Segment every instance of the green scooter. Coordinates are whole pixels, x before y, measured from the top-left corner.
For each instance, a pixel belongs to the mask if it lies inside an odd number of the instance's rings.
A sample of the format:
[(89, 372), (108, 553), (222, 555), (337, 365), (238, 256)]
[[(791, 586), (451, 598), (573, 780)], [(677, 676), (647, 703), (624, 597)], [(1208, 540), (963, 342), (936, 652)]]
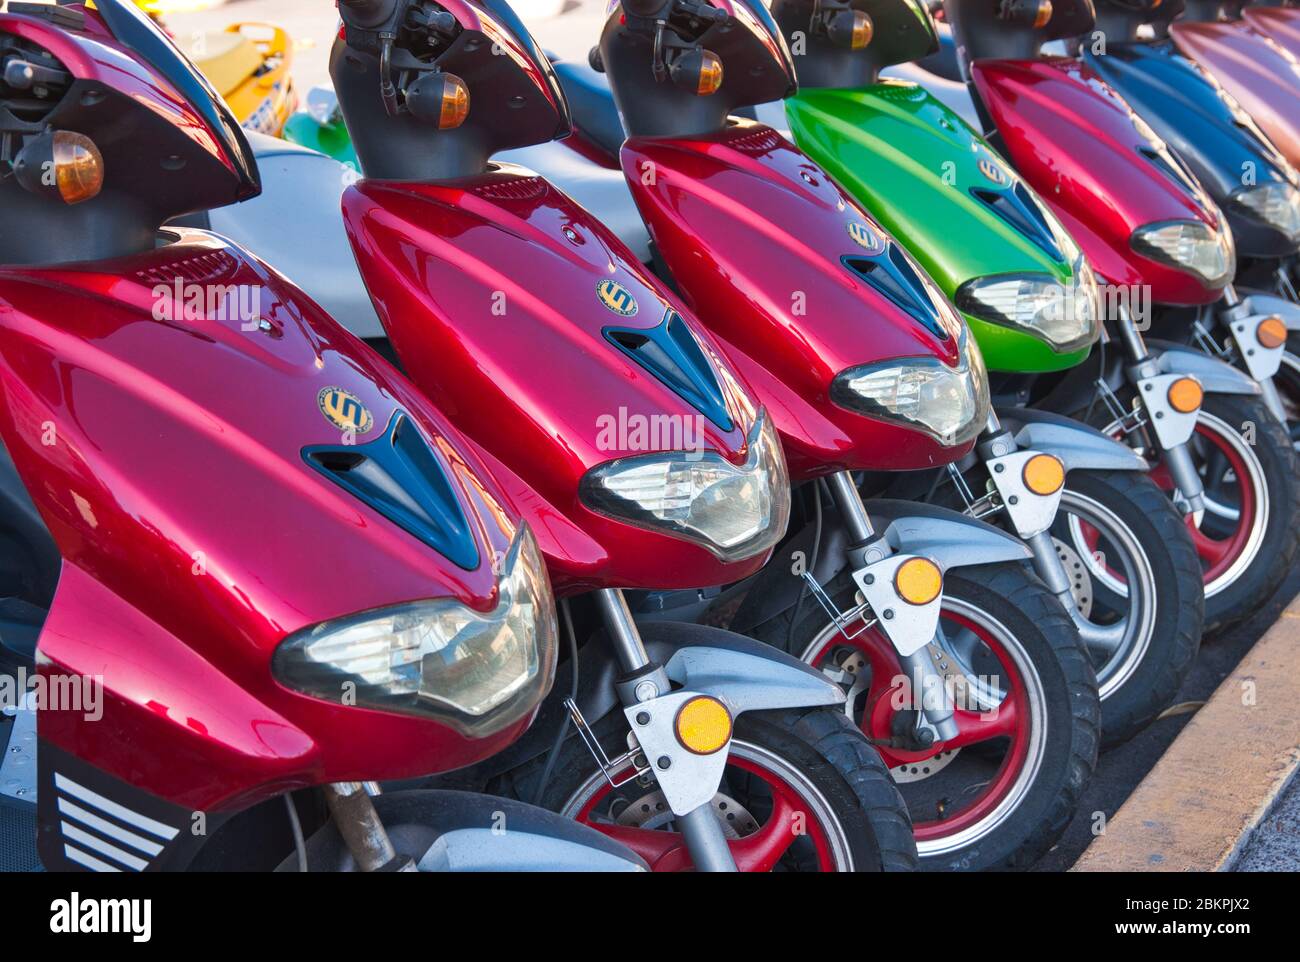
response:
[[(1082, 365), (1101, 334), (1100, 318), (1088, 308), (1095, 287), (1088, 261), (1056, 218), (986, 142), (956, 114), (916, 84), (879, 79), (880, 69), (926, 56), (938, 47), (933, 22), (923, 4), (910, 0), (773, 0), (771, 10), (795, 57), (801, 89), (783, 103), (787, 121), (797, 144), (904, 243), (965, 316), (991, 372), (1052, 374)], [(1136, 734), (1170, 704), (1192, 664), (1202, 632), (1204, 593), (1196, 549), (1181, 514), (1145, 472), (1149, 465), (1123, 445), (1096, 434), (1093, 441), (1108, 442), (1062, 458), (1070, 470), (1056, 518), (1047, 530), (1036, 529), (1016, 512), (1014, 496), (997, 473), (999, 457), (1023, 447), (1054, 452), (1051, 433), (1084, 427), (1050, 412), (1026, 407), (1032, 397), (1019, 376), (1006, 392), (974, 455), (931, 480), (930, 496), (1007, 526), (1033, 547), (1037, 571), (1073, 614), (1093, 661), (1103, 700), (1103, 741), (1111, 746)], [(916, 484), (908, 475), (895, 483)]]

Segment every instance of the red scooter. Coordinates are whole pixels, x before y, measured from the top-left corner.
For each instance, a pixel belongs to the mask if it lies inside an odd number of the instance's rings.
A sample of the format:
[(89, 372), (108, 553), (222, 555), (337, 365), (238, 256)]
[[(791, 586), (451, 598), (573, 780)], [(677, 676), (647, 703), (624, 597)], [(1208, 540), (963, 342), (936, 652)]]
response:
[(459, 870), (482, 869), (645, 869), (642, 860), (605, 837), (530, 806), (462, 793), (368, 789), (370, 780), (404, 778), (467, 766), (509, 745), (528, 727), (553, 681), (559, 638), (553, 598), (537, 543), (485, 463), (426, 399), (284, 279), (238, 247), (205, 232), (159, 229), (167, 217), (252, 197), (261, 188), (250, 150), (229, 111), (163, 34), (129, 2), (98, 0), (94, 8), (13, 3), (0, 17), (0, 431), (12, 464), (5, 489), (7, 563), (55, 562), (8, 587), (0, 671), (28, 679), (38, 705), (10, 722), (0, 785), (38, 823), (40, 860), (48, 870), (267, 869)]
[[(1184, 164), (1094, 71), (1078, 59), (1042, 55), (1045, 41), (1088, 35), (1094, 19), (1090, 0), (1056, 0), (1044, 21), (1044, 6), (986, 0), (948, 0), (945, 9), (969, 76), (970, 89), (991, 141), (1052, 207), (1105, 282), (1112, 350), (1055, 383), (1042, 403), (1056, 410), (1077, 412), (1160, 462), (1154, 475), (1186, 513), (1204, 567), (1207, 630), (1247, 617), (1268, 599), (1291, 568), (1300, 535), (1300, 484), (1290, 437), (1267, 405), (1258, 382), (1219, 358), (1212, 340), (1207, 351), (1145, 337), (1134, 304), (1193, 309), (1219, 301), (1234, 275), (1235, 247), (1222, 215)], [(1225, 313), (1242, 351), (1271, 356), (1275, 367), (1285, 340), (1263, 340), (1278, 321), (1252, 314), (1248, 297)], [(1200, 410), (1184, 415), (1166, 387), (1179, 375), (1198, 379), (1205, 395)]]
[[(1073, 802), (1096, 753), (1096, 687), (1069, 620), (1051, 593), (1021, 566), (1030, 553), (1020, 542), (960, 515), (919, 504), (861, 501), (851, 469), (933, 466), (965, 455), (987, 419), (987, 384), (960, 320), (911, 260), (837, 190), (813, 178), (819, 201), (791, 199), (793, 221), (813, 211), (822, 231), (816, 242), (846, 259), (808, 277), (808, 297), (829, 297), (842, 324), (820, 330), (767, 322), (768, 352), (792, 351), (799, 360), (774, 369), (797, 380), (791, 385), (703, 331), (684, 302), (661, 287), (613, 236), (540, 176), (488, 160), (494, 152), (560, 137), (569, 130), (564, 98), (547, 60), (503, 3), (489, 3), (343, 3), (344, 32), (330, 62), (336, 90), (366, 177), (343, 195), (344, 216), (361, 271), (396, 354), (415, 379), (491, 457), (498, 477), (516, 476), (538, 494), (536, 527), (560, 594), (594, 593), (575, 613), (616, 644), (583, 647), (581, 678), (591, 678), (591, 705), (572, 713), (584, 742), (558, 752), (505, 752), (496, 784), (600, 826), (662, 867), (709, 864), (708, 840), (645, 830), (690, 824), (668, 781), (674, 768), (628, 771), (628, 735), (664, 696), (667, 618), (695, 618), (702, 607), (749, 606), (757, 626), (783, 617), (827, 629), (823, 668), (854, 692), (853, 713), (867, 682), (866, 659), (840, 664), (839, 632), (871, 639), (873, 697), (890, 709), (892, 749), (915, 762), (990, 741), (995, 786), (978, 792), (971, 822), (1007, 828), (964, 851), (992, 865), (1026, 860)], [(705, 437), (744, 447), (708, 466), (712, 475), (769, 446), (803, 477), (824, 477), (829, 501), (821, 544), (799, 544), (754, 582), (743, 565), (717, 566), (726, 546), (704, 514), (692, 525), (690, 463), (657, 444), (602, 443), (592, 429), (645, 411), (628, 388), (648, 379), (656, 410), (702, 419)], [(744, 781), (734, 776), (696, 799), (735, 816), (721, 821), (740, 867), (835, 867), (834, 847), (792, 852), (759, 827), (773, 802), (734, 792)], [(650, 478), (679, 477), (676, 507), (645, 495)], [(642, 548), (613, 563), (607, 539), (631, 537), (628, 524), (641, 528)], [(845, 737), (846, 712), (839, 719), (793, 729), (812, 738)], [(865, 356), (855, 319), (878, 316), (876, 352)], [(905, 863), (908, 849), (875, 825), (887, 862)], [(761, 754), (735, 754), (732, 766), (762, 777)], [(972, 700), (954, 674), (992, 681)], [(823, 511), (817, 484), (808, 486), (807, 511)], [(764, 410), (747, 400), (746, 379), (757, 386)]]

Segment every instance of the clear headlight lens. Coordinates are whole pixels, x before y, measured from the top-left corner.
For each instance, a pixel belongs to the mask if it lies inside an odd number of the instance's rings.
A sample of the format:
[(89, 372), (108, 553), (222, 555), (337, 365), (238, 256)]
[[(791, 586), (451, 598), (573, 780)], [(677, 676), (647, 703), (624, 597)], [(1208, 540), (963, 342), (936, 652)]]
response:
[(747, 440), (748, 454), (745, 463), (737, 467), (714, 452), (673, 452), (622, 458), (593, 468), (582, 478), (581, 495), (585, 504), (603, 514), (701, 545), (723, 561), (736, 561), (767, 551), (784, 533), (789, 515), (789, 479), (779, 438), (765, 411), (761, 411)]
[(1165, 223), (1148, 225), (1135, 231), (1130, 241), (1135, 251), (1156, 260), (1197, 275), (1211, 286), (1223, 282), (1236, 272), (1235, 249), (1229, 232), (1224, 227), (1216, 234), (1200, 221), (1173, 221)]
[(1010, 275), (973, 280), (962, 286), (957, 293), (956, 301), (959, 308), (974, 317), (1023, 330), (1043, 338), (1055, 349), (1063, 352), (1076, 350), (1093, 342), (1099, 334), (1100, 297), (1095, 276), (1086, 258), (1080, 254), (1074, 262), (1071, 286), (1066, 287), (1047, 275)]
[(327, 621), (288, 636), (278, 647), (271, 662), (275, 678), (287, 687), (318, 698), (373, 709), (432, 718), (480, 738), (513, 724), (533, 710), (552, 685), (558, 637), (554, 602), (544, 560), (531, 532), (523, 525), (500, 567), (497, 605), (485, 614), (448, 599), (417, 601)]
[(1231, 203), (1248, 211), (1251, 215), (1294, 240), (1300, 239), (1300, 191), (1288, 184), (1272, 183), (1265, 185), (1241, 189), (1234, 193), (1230, 199)]
[(836, 404), (858, 413), (893, 421), (924, 431), (946, 446), (962, 445), (975, 437), (987, 421), (990, 399), (987, 374), (982, 357), (968, 332), (963, 331), (960, 344), (962, 360), (957, 368), (951, 368), (934, 358), (912, 358), (850, 368), (837, 375), (831, 386), (831, 398)]

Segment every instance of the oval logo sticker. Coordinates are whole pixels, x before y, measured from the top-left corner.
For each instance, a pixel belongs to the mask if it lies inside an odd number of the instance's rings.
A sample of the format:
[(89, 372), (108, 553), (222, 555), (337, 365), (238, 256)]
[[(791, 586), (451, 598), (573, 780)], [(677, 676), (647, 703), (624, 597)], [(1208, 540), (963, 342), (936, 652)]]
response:
[(332, 386), (321, 390), (318, 395), (318, 405), (321, 412), (328, 421), (340, 430), (363, 434), (367, 433), (373, 426), (373, 416), (358, 397), (343, 388)]
[(850, 236), (857, 244), (873, 254), (882, 252), (885, 247), (884, 239), (865, 223), (853, 222), (848, 225), (848, 232)]
[(632, 294), (625, 288), (614, 281), (606, 279), (599, 282), (596, 289), (598, 298), (607, 309), (624, 317), (631, 317), (637, 313), (639, 306)]
[(978, 163), (979, 168), (986, 178), (999, 186), (1003, 186), (1009, 183), (1009, 178), (999, 165), (990, 158), (981, 158)]

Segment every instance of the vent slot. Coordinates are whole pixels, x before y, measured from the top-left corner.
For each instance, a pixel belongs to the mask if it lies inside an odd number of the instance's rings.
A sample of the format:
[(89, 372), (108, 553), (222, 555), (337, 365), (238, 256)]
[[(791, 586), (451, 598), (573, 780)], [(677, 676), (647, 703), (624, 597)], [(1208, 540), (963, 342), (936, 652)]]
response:
[(724, 431), (731, 431), (734, 425), (726, 407), (725, 399), (712, 365), (688, 326), (675, 311), (669, 309), (660, 325), (650, 329), (606, 328), (603, 333), (608, 340)]
[(383, 516), (467, 571), (479, 566), (479, 551), (464, 511), (442, 463), (417, 427), (401, 412), (397, 412), (382, 437), (362, 445), (317, 445), (302, 449), (306, 463)]
[(1013, 228), (1028, 238), (1054, 259), (1060, 261), (1064, 256), (1046, 219), (1029, 191), (1017, 181), (1012, 187), (1004, 191), (998, 191), (981, 188), (972, 188), (971, 193)]
[(922, 280), (897, 244), (889, 242), (885, 252), (875, 258), (847, 255), (840, 260), (847, 268), (941, 339), (946, 340), (949, 336)]

